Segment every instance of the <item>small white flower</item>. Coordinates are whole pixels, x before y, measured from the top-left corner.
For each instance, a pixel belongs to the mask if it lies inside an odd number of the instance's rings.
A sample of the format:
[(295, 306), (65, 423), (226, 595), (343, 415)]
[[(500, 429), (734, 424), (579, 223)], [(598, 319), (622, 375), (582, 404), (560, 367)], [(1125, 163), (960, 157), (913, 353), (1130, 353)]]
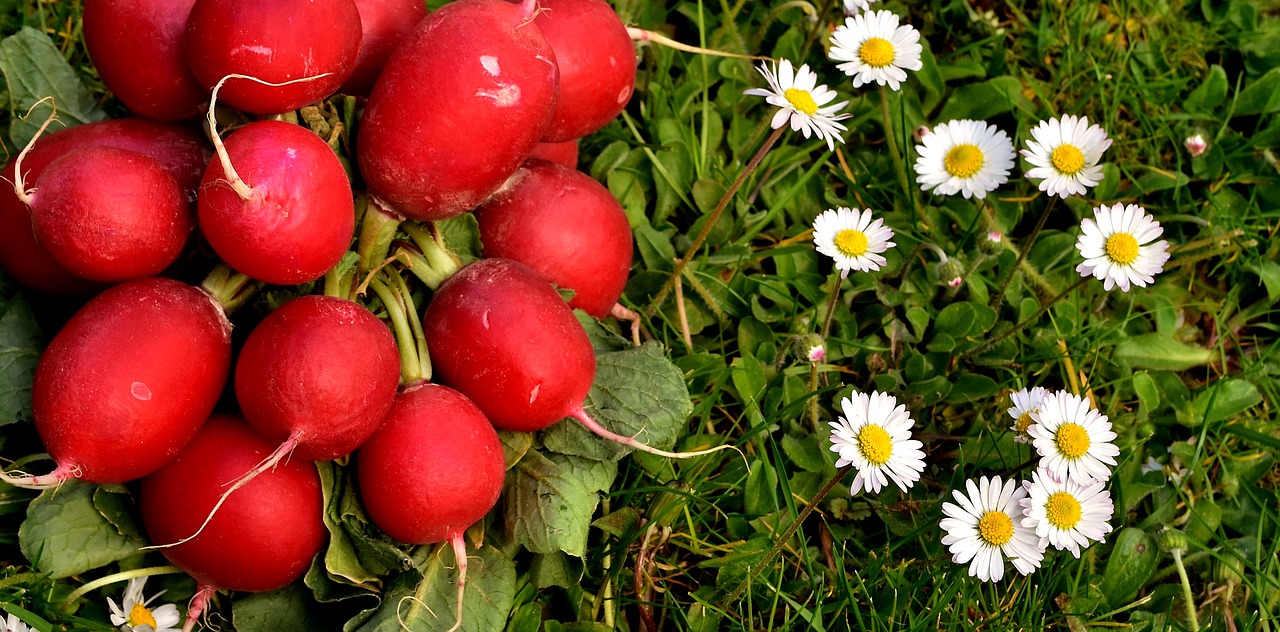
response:
[(3, 622), (5, 626), (3, 632), (28, 632), (29, 628), (26, 623), (18, 619), (16, 615), (10, 613)]
[(939, 195), (953, 195), (960, 192), (966, 199), (974, 196), (981, 199), (1006, 181), (1016, 159), (1012, 142), (1005, 132), (980, 121), (961, 119), (940, 124), (922, 138), (922, 144), (916, 146), (918, 157), (914, 166), (920, 185), (924, 191), (932, 190)]
[(881, 254), (895, 245), (891, 240), (895, 234), (878, 218), (873, 220), (870, 208), (860, 212), (843, 207), (822, 212), (814, 221), (814, 243), (818, 252), (833, 258), (837, 269), (841, 271), (843, 279), (852, 270), (865, 272), (878, 270), (888, 262)]
[(856, 495), (864, 488), (871, 493), (877, 493), (888, 484), (890, 478), (904, 493), (918, 480), (924, 468), (922, 445), (921, 441), (910, 439), (913, 422), (904, 405), (899, 405), (893, 396), (875, 391), (870, 395), (856, 392), (840, 401), (844, 414), (835, 422), (828, 422), (833, 430), (830, 437), (832, 443), (831, 450), (839, 454), (836, 466), (853, 465), (858, 471), (851, 487), (851, 494)]
[(843, 0), (844, 10), (847, 15), (853, 16), (870, 10), (870, 6), (880, 0)]
[(1188, 152), (1193, 157), (1198, 157), (1204, 154), (1208, 146), (1206, 141), (1202, 134), (1197, 133), (1185, 139), (1184, 145)]
[(1132, 284), (1142, 288), (1154, 282), (1154, 275), (1162, 271), (1165, 263), (1169, 260), (1168, 243), (1164, 240), (1152, 242), (1164, 232), (1162, 228), (1142, 206), (1117, 204), (1111, 207), (1103, 205), (1094, 209), (1095, 219), (1083, 218), (1076, 246), (1085, 261), (1077, 266), (1077, 272), (1086, 277), (1091, 276), (1104, 281), (1104, 289), (1110, 291), (1116, 284), (1126, 293)]
[(807, 357), (810, 363), (820, 363), (825, 361), (826, 357), (825, 348), (821, 345), (810, 346), (807, 352)]
[(1013, 406), (1007, 409), (1008, 414), (1016, 420), (1010, 429), (1014, 434), (1014, 442), (1031, 444), (1031, 439), (1027, 431), (1035, 421), (1032, 414), (1038, 412), (1045, 397), (1048, 393), (1047, 389), (1040, 387), (1036, 387), (1029, 390), (1024, 388), (1012, 394), (1011, 398)]
[(1099, 164), (1102, 154), (1112, 144), (1106, 133), (1098, 124), (1090, 125), (1087, 117), (1066, 116), (1041, 121), (1031, 132), (1035, 140), (1027, 140), (1027, 148), (1020, 152), (1034, 167), (1026, 172), (1028, 178), (1040, 179), (1039, 190), (1064, 198), (1072, 194), (1084, 195), (1088, 189), (1097, 185), (1102, 180), (1102, 170)]
[(1003, 237), (1002, 233), (998, 231), (989, 231), (987, 234), (988, 241), (994, 244), (998, 244), (1002, 242)]
[(112, 599), (108, 598), (108, 603), (111, 613), (110, 617), (112, 624), (127, 632), (178, 632), (180, 621), (180, 615), (177, 606), (169, 603), (155, 608), (150, 607), (151, 602), (160, 597), (163, 592), (154, 595), (149, 599), (144, 598), (143, 589), (146, 582), (146, 577), (130, 579), (122, 601), (122, 606), (118, 606)]
[(1038, 568), (1043, 558), (1043, 550), (1034, 529), (1023, 525), (1023, 512), (1022, 501), (1028, 493), (1012, 479), (1002, 484), (998, 475), (990, 480), (981, 476), (976, 486), (972, 479), (966, 481), (967, 495), (955, 489), (952, 493), (957, 503), (944, 502), (942, 509), (946, 518), (940, 521), (940, 526), (946, 533), (940, 542), (951, 550), (953, 562), (959, 564), (970, 563), (969, 574), (983, 581), (999, 581), (1004, 575), (1004, 559), (1008, 558), (1022, 575), (1026, 575)]
[(845, 24), (838, 27), (831, 36), (832, 46), (829, 54), (831, 59), (842, 62), (837, 67), (851, 77), (855, 88), (874, 82), (882, 86), (887, 84), (892, 90), (898, 90), (907, 77), (905, 70), (920, 70), (922, 47), (919, 43), (920, 33), (910, 25), (899, 25), (900, 18), (888, 10), (880, 10), (846, 18)]
[(852, 115), (839, 113), (848, 102), (844, 101), (831, 105), (826, 105), (838, 95), (824, 85), (817, 85), (817, 74), (809, 70), (807, 64), (794, 71), (790, 61), (785, 59), (778, 63), (776, 72), (763, 63), (758, 70), (769, 84), (769, 89), (754, 88), (746, 90), (743, 94), (764, 97), (768, 103), (779, 108), (771, 122), (772, 129), (778, 129), (789, 121), (793, 131), (801, 131), (807, 139), (814, 136), (825, 140), (831, 150), (836, 141), (844, 142), (841, 133), (847, 128), (838, 122)]
[(1109, 522), (1114, 511), (1114, 506), (1104, 482), (1092, 479), (1076, 480), (1064, 480), (1056, 478), (1048, 470), (1040, 469), (1032, 473), (1032, 480), (1023, 483), (1028, 495), (1022, 501), (1025, 512), (1023, 526), (1034, 529), (1042, 544), (1052, 544), (1056, 549), (1069, 549), (1076, 558), (1080, 558), (1080, 550), (1089, 546), (1090, 540), (1102, 542), (1113, 529)]
[(1115, 466), (1119, 448), (1113, 443), (1117, 436), (1113, 431), (1109, 419), (1091, 406), (1088, 401), (1068, 392), (1059, 391), (1045, 395), (1037, 412), (1030, 413), (1035, 422), (1027, 429), (1033, 445), (1041, 457), (1040, 466), (1061, 479), (1072, 480), (1094, 479), (1104, 481), (1111, 476), (1111, 466)]

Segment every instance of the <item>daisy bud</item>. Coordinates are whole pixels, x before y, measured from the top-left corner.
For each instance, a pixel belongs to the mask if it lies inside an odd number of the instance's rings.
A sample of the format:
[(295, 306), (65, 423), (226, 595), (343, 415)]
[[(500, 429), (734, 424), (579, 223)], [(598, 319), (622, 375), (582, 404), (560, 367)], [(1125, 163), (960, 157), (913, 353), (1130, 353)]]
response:
[(1204, 154), (1208, 147), (1207, 142), (1201, 134), (1198, 133), (1186, 138), (1184, 142), (1184, 146), (1192, 157), (1198, 157)]
[(949, 259), (938, 264), (935, 268), (938, 280), (952, 288), (957, 288), (963, 283), (964, 265), (955, 259)]
[(989, 231), (984, 238), (978, 240), (978, 246), (981, 252), (990, 255), (997, 254), (1003, 250), (1003, 235), (998, 231)]
[(1188, 543), (1186, 536), (1179, 530), (1172, 528), (1166, 528), (1159, 534), (1159, 545), (1161, 549), (1167, 552), (1171, 552), (1174, 550), (1179, 550), (1186, 551)]
[(826, 357), (826, 353), (824, 347), (821, 345), (810, 346), (807, 352), (807, 356), (810, 363), (820, 363), (825, 361)]

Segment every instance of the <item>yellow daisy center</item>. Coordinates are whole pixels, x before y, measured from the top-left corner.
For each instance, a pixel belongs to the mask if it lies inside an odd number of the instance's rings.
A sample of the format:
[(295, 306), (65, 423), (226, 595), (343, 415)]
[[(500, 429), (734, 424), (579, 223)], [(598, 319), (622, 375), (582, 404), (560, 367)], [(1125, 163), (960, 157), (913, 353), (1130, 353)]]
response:
[(985, 542), (993, 546), (1002, 546), (1011, 540), (1013, 533), (1013, 524), (1011, 519), (1006, 513), (998, 511), (988, 511), (982, 515), (978, 523), (979, 536)]
[(797, 89), (793, 87), (785, 90), (783, 95), (795, 110), (811, 116), (817, 112), (818, 107), (810, 92), (806, 90)]
[(151, 610), (141, 603), (135, 603), (132, 608), (125, 623), (131, 626), (149, 625), (153, 630), (157, 627), (157, 623), (153, 615)]
[(867, 424), (857, 435), (858, 446), (862, 456), (873, 464), (878, 466), (886, 463), (892, 455), (893, 446), (890, 436), (885, 429), (877, 425)]
[(1026, 434), (1029, 428), (1034, 422), (1030, 412), (1023, 412), (1016, 420), (1016, 428), (1019, 433)]
[(871, 37), (864, 42), (860, 47), (858, 51), (858, 55), (861, 61), (872, 67), (881, 68), (890, 65), (894, 59), (895, 53), (893, 46), (889, 41), (879, 37)]
[(1084, 168), (1084, 156), (1080, 149), (1072, 145), (1067, 144), (1063, 144), (1055, 148), (1051, 154), (1050, 159), (1051, 163), (1056, 170), (1065, 175), (1074, 175)]
[(867, 236), (859, 230), (850, 228), (839, 231), (834, 238), (834, 244), (837, 250), (843, 255), (849, 257), (858, 257), (864, 255), (868, 251), (869, 243)]
[(1139, 245), (1135, 237), (1128, 233), (1119, 232), (1108, 237), (1105, 243), (1105, 248), (1108, 258), (1119, 265), (1129, 265), (1136, 260), (1139, 250)]
[(1087, 431), (1082, 426), (1072, 423), (1066, 423), (1059, 427), (1055, 436), (1055, 443), (1059, 452), (1069, 459), (1077, 459), (1086, 454), (1091, 444)]
[(969, 178), (978, 172), (984, 164), (984, 154), (976, 145), (967, 143), (957, 145), (948, 151), (944, 159), (944, 167), (951, 176), (962, 178)]
[(1080, 502), (1067, 492), (1057, 492), (1049, 496), (1045, 504), (1046, 517), (1050, 524), (1058, 528), (1066, 530), (1072, 529), (1079, 523), (1082, 514)]

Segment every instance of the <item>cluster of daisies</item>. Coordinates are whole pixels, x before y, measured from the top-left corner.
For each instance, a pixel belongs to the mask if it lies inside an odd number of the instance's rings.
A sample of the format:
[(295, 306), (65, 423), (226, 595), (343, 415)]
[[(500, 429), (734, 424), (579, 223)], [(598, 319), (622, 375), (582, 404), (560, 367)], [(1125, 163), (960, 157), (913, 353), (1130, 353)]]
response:
[[(940, 526), (945, 533), (940, 542), (950, 550), (954, 563), (969, 565), (969, 574), (984, 582), (1003, 579), (1006, 559), (1024, 576), (1039, 568), (1048, 547), (1069, 551), (1076, 557), (1094, 541), (1102, 542), (1112, 529), (1109, 523), (1114, 507), (1106, 485), (1119, 453), (1109, 419), (1077, 395), (1037, 388), (1015, 392), (1009, 414), (1014, 417), (1013, 431), (1024, 441), (1033, 445), (1040, 459), (1029, 481), (1002, 480), (999, 476), (966, 480), (965, 489), (951, 492), (955, 502), (943, 502)], [(852, 466), (856, 471), (850, 494), (877, 493), (892, 481), (904, 493), (912, 487), (925, 469), (923, 443), (910, 437), (914, 423), (905, 407), (889, 394), (874, 391), (869, 395), (857, 391), (840, 402), (843, 414), (831, 425), (831, 450), (838, 454), (837, 467)]]

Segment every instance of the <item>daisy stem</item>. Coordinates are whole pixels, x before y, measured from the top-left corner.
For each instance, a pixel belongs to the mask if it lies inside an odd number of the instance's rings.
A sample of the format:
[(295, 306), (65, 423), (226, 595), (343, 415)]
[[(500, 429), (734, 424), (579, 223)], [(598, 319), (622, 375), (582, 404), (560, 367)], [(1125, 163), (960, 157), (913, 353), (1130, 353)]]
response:
[(1058, 196), (1052, 196), (1042, 212), (1034, 228), (1028, 237), (1026, 245), (1019, 249), (1018, 256), (1013, 265), (996, 292), (991, 297), (990, 307), (997, 309), (1003, 300), (1004, 294), (1013, 276), (1017, 272), (1025, 258), (1030, 251), (1043, 227), (1050, 213), (1058, 200)]
[(726, 207), (750, 174), (756, 169), (763, 158), (788, 127), (784, 125), (774, 130), (740, 173), (722, 197), (685, 253), (676, 263), (672, 273), (645, 310), (646, 317), (652, 317), (670, 294), (676, 280), (704, 243)]
[(881, 84), (879, 90), (883, 121), (883, 126), (886, 140), (890, 154), (890, 158), (894, 165), (903, 194), (911, 198), (913, 213), (915, 208), (915, 199), (911, 190), (905, 164), (900, 153), (890, 111), (889, 98), (889, 90)]
[(777, 541), (771, 550), (763, 557), (759, 563), (751, 568), (746, 578), (736, 586), (732, 592), (718, 602), (716, 610), (727, 611), (728, 606), (737, 600), (764, 568), (768, 567), (805, 520), (816, 508), (821, 501), (854, 466), (846, 465), (838, 470), (836, 474), (820, 489)]
[(78, 588), (67, 596), (62, 603), (62, 610), (69, 612), (79, 598), (96, 589), (115, 583), (142, 577), (148, 577), (156, 575), (182, 573), (183, 571), (175, 566), (167, 565), (129, 570), (107, 575), (85, 584)]
[(1178, 574), (1180, 578), (1186, 603), (1187, 613), (1192, 632), (1197, 632), (1200, 628), (1193, 594), (1190, 586), (1189, 579), (1184, 567), (1181, 548), (1173, 548), (1171, 551)]
[[(826, 309), (820, 334), (825, 349), (826, 339), (829, 335), (834, 312), (845, 276), (840, 274), (826, 304)], [(816, 430), (820, 430), (818, 404), (817, 397), (812, 397), (809, 402), (808, 409), (810, 418)], [(817, 363), (811, 362), (810, 370), (809, 391), (814, 393), (817, 389), (817, 384), (819, 375)]]
[(1081, 277), (1077, 282), (1044, 303), (1040, 310), (978, 346), (960, 355), (957, 360), (962, 361), (985, 351), (1040, 318), (1059, 301), (1075, 290), (1083, 286), (1091, 277)]

